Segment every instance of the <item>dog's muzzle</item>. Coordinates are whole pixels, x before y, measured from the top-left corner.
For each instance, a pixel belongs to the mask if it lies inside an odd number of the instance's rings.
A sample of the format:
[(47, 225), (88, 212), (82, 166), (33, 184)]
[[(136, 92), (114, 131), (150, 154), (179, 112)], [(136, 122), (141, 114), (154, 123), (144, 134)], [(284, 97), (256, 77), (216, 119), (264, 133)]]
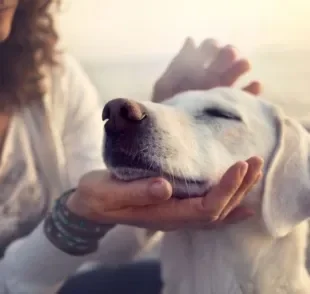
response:
[[(105, 131), (104, 159), (108, 167), (131, 167), (145, 169), (150, 169), (150, 162), (149, 160), (152, 156), (153, 150), (149, 146), (156, 144), (156, 140), (154, 138), (154, 119), (143, 105), (137, 102), (128, 99), (118, 98), (107, 103), (103, 110), (102, 117), (103, 120), (107, 120), (104, 127)], [(157, 170), (160, 168), (156, 165), (151, 168)]]

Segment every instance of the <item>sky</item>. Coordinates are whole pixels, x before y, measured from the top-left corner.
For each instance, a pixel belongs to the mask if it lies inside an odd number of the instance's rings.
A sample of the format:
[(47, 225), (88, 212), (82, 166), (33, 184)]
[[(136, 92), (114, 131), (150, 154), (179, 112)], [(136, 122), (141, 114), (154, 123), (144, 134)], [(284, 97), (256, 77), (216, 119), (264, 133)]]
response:
[(252, 52), (260, 48), (276, 47), (282, 49), (310, 49), (310, 0), (155, 0), (64, 0), (59, 22), (62, 37), (66, 48), (80, 57), (99, 58), (103, 56), (107, 58), (118, 58), (134, 56), (145, 56), (174, 53), (180, 46), (185, 36), (192, 36), (198, 42), (207, 37), (217, 38), (224, 43), (232, 43), (245, 52)]

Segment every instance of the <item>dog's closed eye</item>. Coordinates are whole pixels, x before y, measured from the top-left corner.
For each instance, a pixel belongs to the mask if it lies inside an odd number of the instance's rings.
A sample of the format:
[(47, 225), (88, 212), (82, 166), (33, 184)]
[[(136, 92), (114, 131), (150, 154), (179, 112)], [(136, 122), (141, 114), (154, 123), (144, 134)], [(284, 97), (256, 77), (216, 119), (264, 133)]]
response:
[(207, 108), (203, 110), (203, 116), (215, 117), (220, 118), (227, 119), (231, 120), (242, 121), (241, 117), (238, 115), (228, 111), (222, 109), (216, 108)]

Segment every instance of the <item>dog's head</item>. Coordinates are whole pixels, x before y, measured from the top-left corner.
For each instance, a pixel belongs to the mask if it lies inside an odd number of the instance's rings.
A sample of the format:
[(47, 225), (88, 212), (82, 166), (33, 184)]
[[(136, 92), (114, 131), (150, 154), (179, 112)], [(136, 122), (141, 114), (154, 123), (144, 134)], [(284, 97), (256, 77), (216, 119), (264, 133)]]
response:
[[(162, 104), (147, 102), (140, 103), (123, 99), (116, 99), (109, 102), (103, 112), (103, 120), (107, 119), (105, 130), (104, 158), (108, 167), (117, 178), (127, 181), (154, 176), (163, 176), (172, 183), (174, 196), (179, 197), (198, 196), (208, 192), (230, 166), (238, 160), (244, 160), (254, 155), (261, 156), (265, 161), (265, 176), (261, 190), (264, 195), (262, 205), (263, 217), (267, 226), (274, 234), (284, 235), (293, 219), (299, 218), (297, 211), (306, 210), (301, 205), (301, 198), (296, 196), (301, 190), (309, 192), (308, 199), (310, 199), (309, 158), (309, 138), (305, 130), (298, 124), (285, 117), (277, 108), (247, 93), (234, 89), (218, 88), (206, 91), (191, 91), (179, 94)], [(293, 208), (291, 217), (286, 211)]]

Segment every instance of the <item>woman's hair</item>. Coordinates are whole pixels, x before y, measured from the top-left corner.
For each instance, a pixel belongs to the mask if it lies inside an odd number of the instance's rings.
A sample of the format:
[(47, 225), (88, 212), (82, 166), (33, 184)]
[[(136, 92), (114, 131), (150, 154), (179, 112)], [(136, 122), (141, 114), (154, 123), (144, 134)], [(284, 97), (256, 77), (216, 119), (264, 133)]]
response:
[(52, 66), (57, 64), (57, 52), (56, 45), (58, 40), (58, 36), (55, 29), (51, 6), (54, 3), (58, 9), (61, 0), (20, 0), (17, 8), (15, 14), (10, 35), (7, 40), (0, 44), (0, 112), (8, 112), (15, 111), (35, 101), (42, 99), (45, 89), (43, 80), (44, 76), (42, 73), (42, 65)]

